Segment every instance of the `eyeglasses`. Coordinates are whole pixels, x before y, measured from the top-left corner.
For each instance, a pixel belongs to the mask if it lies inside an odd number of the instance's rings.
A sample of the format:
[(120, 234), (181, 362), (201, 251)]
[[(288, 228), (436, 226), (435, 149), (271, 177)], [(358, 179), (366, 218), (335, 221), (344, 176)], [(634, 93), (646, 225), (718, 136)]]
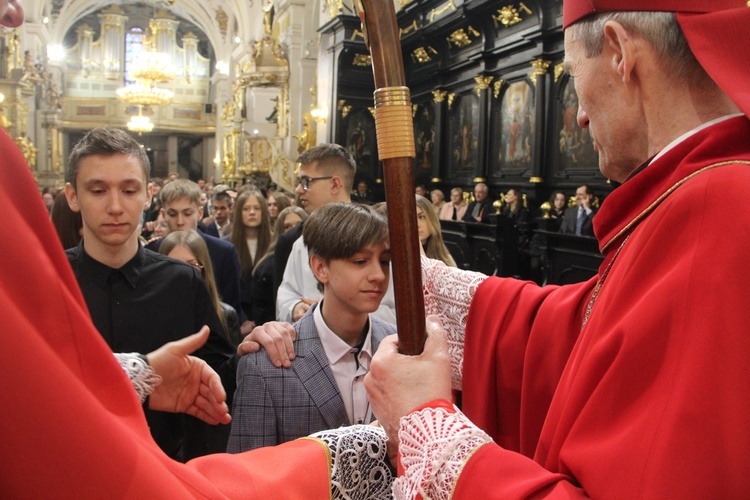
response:
[(314, 177), (303, 176), (296, 179), (299, 186), (300, 184), (305, 191), (309, 190), (310, 184), (315, 181), (320, 180), (332, 179), (334, 176)]

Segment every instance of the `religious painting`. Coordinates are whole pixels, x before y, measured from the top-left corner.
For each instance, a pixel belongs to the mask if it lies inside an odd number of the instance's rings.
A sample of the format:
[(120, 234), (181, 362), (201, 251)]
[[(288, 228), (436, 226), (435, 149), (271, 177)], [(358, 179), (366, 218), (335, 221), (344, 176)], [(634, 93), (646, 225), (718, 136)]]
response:
[(435, 115), (432, 103), (428, 103), (417, 105), (413, 119), (416, 155), (414, 162), (415, 171), (426, 174), (431, 172), (433, 167), (433, 158), (435, 143)]
[(577, 122), (578, 104), (578, 99), (574, 86), (572, 77), (566, 76), (562, 82), (558, 99), (560, 103), (560, 115), (557, 136), (558, 161), (556, 163), (556, 172), (562, 174), (569, 170), (598, 169), (598, 160), (589, 131), (578, 126)]
[(531, 170), (533, 161), (535, 130), (535, 100), (534, 89), (528, 79), (510, 83), (505, 88), (499, 103), (493, 103), (492, 121), (491, 128), (494, 135), (491, 139), (492, 177), (500, 177), (509, 172), (519, 173)]
[(358, 171), (366, 172), (375, 178), (374, 171), (377, 159), (376, 142), (375, 122), (371, 112), (366, 108), (355, 109), (351, 110), (347, 117), (345, 126), (346, 134), (346, 140), (345, 145), (347, 149), (353, 156), (357, 164)]
[(449, 142), (449, 154), (450, 176), (473, 175), (478, 164), (479, 120), (479, 105), (478, 96), (470, 91), (463, 95), (455, 96), (453, 102), (449, 101), (449, 120), (448, 124)]

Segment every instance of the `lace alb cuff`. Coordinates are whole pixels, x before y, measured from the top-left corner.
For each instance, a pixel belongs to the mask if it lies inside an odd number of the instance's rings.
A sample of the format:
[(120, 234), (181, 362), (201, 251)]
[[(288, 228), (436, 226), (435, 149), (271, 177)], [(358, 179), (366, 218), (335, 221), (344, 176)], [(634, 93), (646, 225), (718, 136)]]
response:
[(446, 266), (443, 262), (423, 257), (421, 259), (423, 290), (426, 316), (433, 314), (439, 316), (447, 333), (449, 353), (451, 360), (452, 388), (460, 391), (462, 387), (462, 372), (466, 323), (472, 299), (478, 287), (488, 277), (480, 273), (462, 270)]
[(128, 376), (134, 388), (140, 399), (142, 404), (156, 387), (162, 383), (162, 379), (139, 353), (115, 353), (114, 355)]
[(331, 457), (331, 498), (351, 500), (382, 499), (390, 499), (394, 477), (389, 463), (385, 433), (382, 428), (369, 425), (354, 425), (316, 433), (309, 437), (322, 441), (329, 448)]
[(399, 444), (400, 463), (404, 473), (394, 483), (393, 491), (395, 499), (412, 499), (419, 495), (426, 499), (450, 499), (459, 476), (465, 464), (476, 450), (483, 445), (493, 441), (490, 437), (476, 426), (454, 407), (454, 413), (442, 408), (428, 408), (414, 412), (401, 418), (399, 429)]

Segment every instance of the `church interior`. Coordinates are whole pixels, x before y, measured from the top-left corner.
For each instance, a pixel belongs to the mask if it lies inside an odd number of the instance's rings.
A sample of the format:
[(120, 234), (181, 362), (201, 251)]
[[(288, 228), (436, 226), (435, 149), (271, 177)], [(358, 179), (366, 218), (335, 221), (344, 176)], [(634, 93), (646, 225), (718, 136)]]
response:
[[(154, 176), (212, 180), (217, 183), (271, 182), (292, 193), (296, 155), (321, 142), (335, 142), (347, 147), (358, 161), (358, 175), (375, 191), (382, 190), (382, 167), (378, 157), (374, 118), (371, 58), (359, 18), (350, 0), (291, 2), (287, 0), (168, 0), (150, 1), (28, 0), (23, 3), (27, 21), (22, 27), (2, 30), (0, 63), (1, 123), (20, 146), (41, 188), (63, 184), (65, 160), (71, 146), (86, 131), (100, 124), (130, 129), (147, 150)], [(600, 172), (588, 132), (576, 126), (577, 97), (572, 82), (562, 70), (561, 0), (488, 1), (484, 0), (395, 0), (407, 84), (411, 91), (416, 154), (414, 161), (414, 182), (446, 192), (460, 186), (469, 197), (475, 183), (485, 182), (495, 200), (509, 187), (521, 188), (534, 212), (556, 189), (571, 194), (577, 185), (588, 183), (604, 195), (610, 187)]]

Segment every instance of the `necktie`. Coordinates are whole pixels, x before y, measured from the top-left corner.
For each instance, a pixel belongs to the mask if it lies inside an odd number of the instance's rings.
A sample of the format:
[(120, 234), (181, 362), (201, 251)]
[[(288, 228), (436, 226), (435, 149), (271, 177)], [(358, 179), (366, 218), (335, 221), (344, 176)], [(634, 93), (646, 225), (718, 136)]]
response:
[(453, 209), (453, 213), (452, 220), (457, 220), (457, 209), (454, 205)]
[(579, 207), (578, 215), (576, 223), (576, 229), (575, 234), (580, 236), (581, 234), (582, 236), (582, 229), (583, 223), (585, 219), (585, 212), (583, 208)]

